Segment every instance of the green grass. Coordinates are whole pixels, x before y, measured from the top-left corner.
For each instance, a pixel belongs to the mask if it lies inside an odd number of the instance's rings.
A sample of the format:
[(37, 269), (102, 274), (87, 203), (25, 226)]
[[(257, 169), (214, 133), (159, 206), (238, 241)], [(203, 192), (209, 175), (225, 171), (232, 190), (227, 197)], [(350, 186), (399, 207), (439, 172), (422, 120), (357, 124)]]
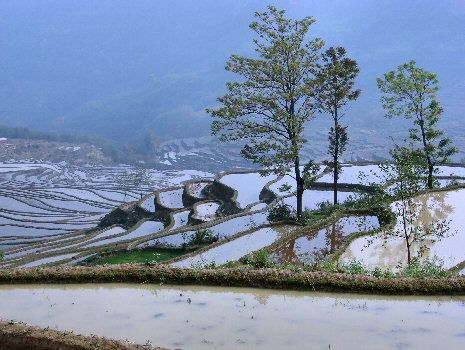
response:
[(92, 263), (94, 265), (114, 264), (135, 263), (140, 264), (151, 263), (155, 263), (167, 261), (182, 255), (186, 253), (186, 252), (179, 250), (135, 250), (137, 251), (120, 252), (116, 253), (103, 257)]

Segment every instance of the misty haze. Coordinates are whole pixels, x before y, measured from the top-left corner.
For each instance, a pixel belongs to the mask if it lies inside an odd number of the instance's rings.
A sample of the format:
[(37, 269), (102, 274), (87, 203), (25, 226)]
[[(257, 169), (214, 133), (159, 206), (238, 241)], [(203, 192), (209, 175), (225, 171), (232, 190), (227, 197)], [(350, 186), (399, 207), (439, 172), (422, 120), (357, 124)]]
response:
[(0, 0), (0, 349), (296, 349), (416, 349), (465, 349), (463, 304), (465, 293), (465, 127), (465, 0), (362, 0), (198, 1), (176, 0)]

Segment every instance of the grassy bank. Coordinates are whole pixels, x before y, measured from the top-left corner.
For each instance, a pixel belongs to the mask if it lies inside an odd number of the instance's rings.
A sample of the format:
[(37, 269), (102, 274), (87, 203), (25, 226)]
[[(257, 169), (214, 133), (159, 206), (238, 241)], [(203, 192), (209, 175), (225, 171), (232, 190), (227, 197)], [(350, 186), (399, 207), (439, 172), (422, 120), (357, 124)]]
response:
[(321, 272), (297, 271), (278, 269), (258, 269), (236, 268), (214, 269), (182, 269), (162, 265), (148, 266), (127, 264), (123, 265), (86, 267), (57, 267), (26, 269), (8, 269), (0, 270), (0, 283), (5, 284), (38, 283), (95, 283), (118, 282), (155, 283), (186, 285), (204, 285), (304, 290), (315, 291), (357, 292), (375, 294), (465, 295), (465, 277), (421, 278), (407, 277), (387, 278), (362, 275)]
[(90, 263), (92, 265), (119, 264), (133, 263), (137, 264), (158, 263), (170, 260), (178, 257), (186, 253), (185, 251), (181, 250), (136, 250), (132, 251), (115, 252), (102, 257)]

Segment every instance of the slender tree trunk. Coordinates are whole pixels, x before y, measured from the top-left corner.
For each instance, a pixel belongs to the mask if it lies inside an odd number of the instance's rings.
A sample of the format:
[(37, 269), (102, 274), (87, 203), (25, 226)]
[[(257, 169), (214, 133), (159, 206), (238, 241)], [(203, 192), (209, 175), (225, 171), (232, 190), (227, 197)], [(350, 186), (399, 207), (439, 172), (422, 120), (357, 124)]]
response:
[(300, 170), (300, 161), (298, 157), (295, 160), (295, 175), (297, 191), (296, 190), (297, 200), (297, 217), (300, 219), (302, 216), (303, 209), (302, 202), (304, 190), (304, 183)]
[(430, 189), (434, 188), (433, 187), (433, 179), (434, 165), (429, 152), (427, 143), (425, 130), (424, 127), (424, 123), (422, 115), (420, 115), (420, 122), (419, 122), (422, 138), (423, 147), (425, 154), (425, 155), (427, 162), (428, 168), (427, 187)]
[(411, 247), (409, 242), (407, 238), (407, 245), (406, 243), (407, 249), (407, 259), (408, 265), (410, 268), (411, 262)]
[(337, 111), (336, 109), (335, 128), (335, 147), (333, 157), (333, 199), (334, 205), (337, 205), (338, 201), (338, 179), (339, 173), (338, 164), (339, 142), (339, 134), (337, 118)]
[[(409, 267), (411, 263), (411, 255), (409, 237), (407, 225), (407, 212), (406, 207), (407, 203), (406, 203), (404, 198), (402, 198), (403, 205), (402, 209), (402, 213), (403, 227), (404, 235), (407, 251), (407, 261)], [(402, 183), (401, 185), (401, 191), (402, 189)]]
[(428, 167), (428, 174), (427, 185), (429, 189), (432, 189), (433, 187), (433, 176), (434, 166), (431, 164), (429, 164)]

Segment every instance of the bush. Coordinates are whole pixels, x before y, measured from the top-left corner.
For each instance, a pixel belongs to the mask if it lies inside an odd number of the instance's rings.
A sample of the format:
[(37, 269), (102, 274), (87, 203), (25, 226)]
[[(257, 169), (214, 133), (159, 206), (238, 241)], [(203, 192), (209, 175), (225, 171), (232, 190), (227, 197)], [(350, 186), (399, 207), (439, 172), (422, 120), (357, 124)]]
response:
[(438, 259), (435, 255), (432, 259), (428, 258), (422, 261), (419, 259), (414, 259), (409, 266), (404, 269), (400, 271), (399, 275), (403, 277), (414, 277), (418, 278), (433, 277), (446, 277), (452, 275), (453, 273), (445, 269), (444, 268), (443, 260)]
[(215, 242), (218, 241), (218, 236), (215, 235), (212, 231), (204, 229), (205, 230), (200, 230), (196, 231), (196, 233), (191, 236), (187, 244), (188, 246), (207, 245)]
[(338, 207), (338, 205), (333, 205), (330, 203), (326, 201), (327, 202), (322, 202), (318, 204), (318, 209), (316, 210), (311, 210), (305, 209), (302, 214), (301, 220), (300, 220), (303, 225), (306, 225), (314, 223), (316, 221), (329, 217)]
[(445, 269), (444, 269), (442, 261), (436, 257), (432, 259), (427, 259), (423, 261), (416, 259), (411, 263), (411, 265), (396, 273), (376, 267), (372, 270), (367, 269), (361, 262), (355, 259), (352, 260), (339, 266), (335, 260), (327, 259), (316, 266), (316, 270), (327, 272), (338, 272), (361, 275), (371, 276), (377, 278), (411, 277), (417, 278), (438, 277), (451, 277), (454, 273)]
[(365, 268), (361, 262), (355, 259), (353, 259), (349, 261), (349, 262), (342, 265), (342, 270), (347, 273), (352, 274), (371, 275), (370, 271)]
[(261, 250), (252, 253), (246, 256), (243, 261), (245, 264), (250, 265), (255, 268), (270, 268), (274, 266), (274, 264), (271, 260), (270, 257), (270, 253), (266, 250)]
[(334, 273), (341, 272), (341, 270), (337, 263), (337, 261), (329, 258), (324, 260), (316, 266), (316, 270)]
[(287, 221), (294, 220), (295, 218), (293, 211), (290, 206), (283, 203), (281, 203), (270, 209), (267, 218), (270, 223), (273, 223), (281, 221)]

